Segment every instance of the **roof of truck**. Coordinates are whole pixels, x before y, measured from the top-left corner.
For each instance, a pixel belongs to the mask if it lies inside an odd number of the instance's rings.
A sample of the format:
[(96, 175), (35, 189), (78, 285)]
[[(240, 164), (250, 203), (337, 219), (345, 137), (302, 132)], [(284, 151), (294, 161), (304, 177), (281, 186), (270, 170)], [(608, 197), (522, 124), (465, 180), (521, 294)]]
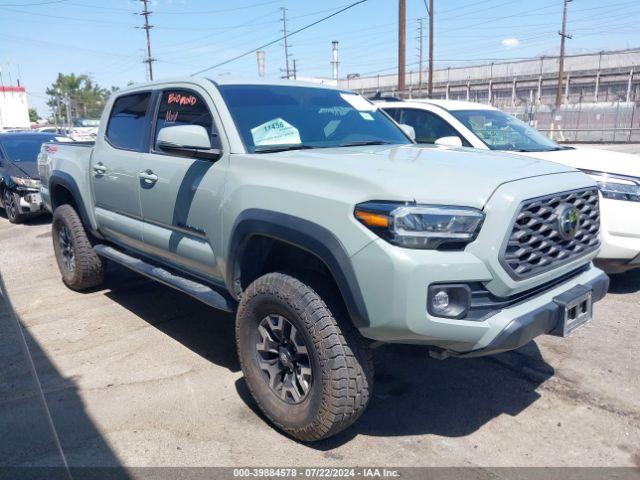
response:
[(223, 77), (218, 79), (209, 79), (217, 85), (254, 85), (277, 86), (292, 86), (313, 87), (333, 89), (337, 88), (331, 85), (306, 81), (281, 79), (271, 79), (267, 80), (259, 78), (241, 78)]
[(191, 77), (178, 77), (156, 80), (132, 85), (125, 89), (120, 90), (116, 93), (120, 94), (124, 92), (141, 90), (145, 88), (158, 86), (166, 84), (185, 83), (196, 82), (194, 83), (210, 82), (216, 85), (224, 86), (229, 85), (240, 85), (291, 86), (310, 87), (332, 89), (337, 89), (336, 87), (326, 84), (303, 81), (282, 79), (268, 79), (245, 77), (224, 77), (213, 79), (201, 76), (195, 76)]

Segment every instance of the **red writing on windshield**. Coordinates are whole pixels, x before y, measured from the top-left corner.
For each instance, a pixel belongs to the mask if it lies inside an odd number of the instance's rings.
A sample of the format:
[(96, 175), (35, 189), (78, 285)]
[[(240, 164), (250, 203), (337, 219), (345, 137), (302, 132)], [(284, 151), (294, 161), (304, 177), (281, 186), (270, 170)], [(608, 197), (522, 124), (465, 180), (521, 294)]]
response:
[(197, 98), (193, 95), (186, 95), (179, 93), (169, 93), (167, 103), (171, 105), (172, 104), (186, 105), (193, 106), (197, 103)]
[(176, 121), (178, 116), (178, 112), (173, 112), (170, 110), (168, 110), (165, 115), (165, 121), (169, 123), (177, 122)]

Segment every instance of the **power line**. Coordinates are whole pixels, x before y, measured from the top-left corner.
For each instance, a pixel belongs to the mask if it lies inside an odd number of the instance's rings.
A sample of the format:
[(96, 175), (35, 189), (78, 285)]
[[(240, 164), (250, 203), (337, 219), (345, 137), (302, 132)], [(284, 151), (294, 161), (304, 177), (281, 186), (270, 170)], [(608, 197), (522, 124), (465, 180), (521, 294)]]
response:
[(36, 6), (52, 4), (57, 4), (66, 2), (68, 0), (48, 0), (50, 1), (45, 1), (41, 2), (25, 4), (0, 4), (0, 7), (25, 7)]
[[(278, 3), (282, 0), (271, 0), (264, 2), (256, 3), (239, 7), (227, 8), (228, 9), (207, 10), (175, 12), (160, 12), (157, 14), (166, 15), (199, 15), (208, 14), (223, 13), (249, 9), (266, 5)], [(123, 8), (88, 5), (76, 2), (70, 2), (67, 4), (75, 6), (94, 9), (95, 8), (103, 10), (108, 10), (118, 12), (130, 12), (130, 10)], [(68, 1), (66, 0), (57, 0), (60, 1)]]
[[(230, 63), (253, 53), (258, 50), (261, 50), (282, 41), (285, 37), (281, 37), (272, 41), (252, 49), (246, 52), (219, 63), (191, 74), (191, 76), (197, 75)], [(296, 30), (288, 34), (289, 37), (308, 29), (358, 5), (370, 0), (359, 0), (335, 12)]]

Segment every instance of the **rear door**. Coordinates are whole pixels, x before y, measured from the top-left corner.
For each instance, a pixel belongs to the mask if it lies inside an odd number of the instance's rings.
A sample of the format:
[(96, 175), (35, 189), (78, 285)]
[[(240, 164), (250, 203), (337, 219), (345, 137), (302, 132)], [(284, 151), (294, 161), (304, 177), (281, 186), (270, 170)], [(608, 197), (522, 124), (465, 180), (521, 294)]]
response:
[(213, 102), (205, 91), (194, 85), (190, 88), (166, 88), (159, 95), (149, 152), (141, 155), (140, 172), (148, 178), (140, 184), (139, 191), (144, 227), (145, 250), (152, 255), (162, 259), (185, 271), (210, 278), (219, 278), (213, 246), (220, 235), (220, 209), (228, 156), (224, 155), (217, 161), (173, 155), (155, 148), (157, 135), (162, 127), (180, 125), (201, 125), (210, 133), (212, 146), (222, 150)]
[(152, 103), (152, 91), (147, 91), (121, 95), (114, 101), (105, 131), (104, 138), (98, 140), (91, 160), (90, 177), (94, 198), (97, 222), (102, 233), (111, 240), (135, 248), (142, 248), (142, 217), (139, 198), (140, 182), (139, 176), (141, 151), (148, 144), (152, 116), (150, 112)]

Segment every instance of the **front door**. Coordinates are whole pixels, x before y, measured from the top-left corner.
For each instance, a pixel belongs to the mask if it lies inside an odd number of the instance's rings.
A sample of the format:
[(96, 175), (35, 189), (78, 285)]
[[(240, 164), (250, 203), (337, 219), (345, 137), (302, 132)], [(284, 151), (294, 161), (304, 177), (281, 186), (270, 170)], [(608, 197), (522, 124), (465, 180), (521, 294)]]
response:
[(151, 119), (151, 92), (139, 92), (118, 97), (114, 102), (104, 134), (104, 141), (98, 141), (91, 159), (90, 176), (95, 204), (96, 218), (101, 232), (110, 240), (137, 249), (142, 247), (142, 218), (139, 197), (139, 167), (141, 151), (148, 144)]
[(143, 233), (146, 251), (152, 255), (162, 259), (185, 271), (210, 278), (222, 279), (217, 267), (214, 249), (220, 233), (220, 215), (219, 208), (223, 191), (226, 169), (226, 156), (217, 161), (173, 155), (155, 149), (156, 138), (160, 129), (166, 126), (183, 125), (201, 125), (210, 132), (213, 148), (221, 148), (220, 139), (212, 113), (213, 105), (207, 93), (198, 89), (164, 89), (160, 97), (152, 137), (150, 152), (142, 154), (140, 166), (140, 200), (144, 224)]

